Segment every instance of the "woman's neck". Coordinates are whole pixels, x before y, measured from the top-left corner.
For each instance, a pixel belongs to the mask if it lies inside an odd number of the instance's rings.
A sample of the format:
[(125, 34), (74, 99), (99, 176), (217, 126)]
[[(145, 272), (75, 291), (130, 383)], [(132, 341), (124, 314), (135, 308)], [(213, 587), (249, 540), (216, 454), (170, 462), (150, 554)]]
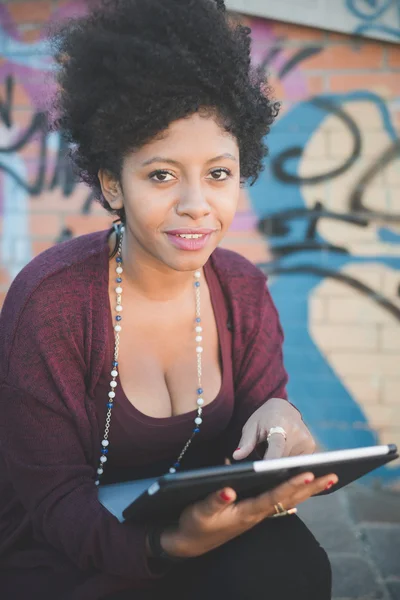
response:
[[(123, 281), (123, 285), (128, 286), (137, 293), (153, 301), (167, 301), (175, 299), (186, 293), (193, 284), (193, 271), (177, 271), (172, 269), (158, 261), (139, 247), (131, 242), (129, 237), (125, 233), (122, 244), (122, 256), (123, 260), (122, 264), (124, 271), (122, 275)], [(111, 250), (115, 247), (116, 239), (115, 232), (109, 237), (109, 246)]]

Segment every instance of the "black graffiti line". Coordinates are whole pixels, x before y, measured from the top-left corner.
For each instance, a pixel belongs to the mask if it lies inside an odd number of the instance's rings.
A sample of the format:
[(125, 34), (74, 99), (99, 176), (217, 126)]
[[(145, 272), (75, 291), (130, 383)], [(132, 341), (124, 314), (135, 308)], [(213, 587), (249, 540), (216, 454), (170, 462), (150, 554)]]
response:
[(319, 209), (295, 208), (271, 214), (258, 222), (258, 228), (261, 233), (272, 235), (270, 232), (272, 230), (267, 226), (271, 224), (273, 229), (275, 224), (279, 225), (283, 223), (285, 225), (287, 221), (299, 219), (307, 219), (312, 220), (317, 218), (320, 219), (330, 219), (347, 223), (362, 227), (368, 227), (370, 220), (364, 216), (333, 212), (325, 209), (317, 210)]
[(0, 116), (6, 127), (10, 129), (12, 125), (11, 111), (12, 105), (12, 101), (14, 86), (14, 82), (12, 76), (7, 76), (5, 82), (5, 86), (6, 96), (4, 104), (0, 97)]
[(400, 140), (396, 140), (387, 148), (381, 154), (373, 166), (368, 168), (361, 176), (355, 185), (350, 195), (349, 202), (349, 210), (357, 212), (362, 212), (368, 215), (368, 217), (372, 217), (395, 222), (400, 222), (400, 215), (391, 214), (384, 211), (377, 211), (366, 208), (362, 202), (365, 190), (370, 183), (376, 176), (381, 171), (389, 164), (400, 156)]
[(291, 244), (273, 245), (270, 246), (270, 250), (274, 256), (281, 257), (305, 251), (312, 251), (316, 252), (319, 251), (330, 252), (338, 254), (349, 254), (349, 251), (345, 247), (333, 245), (326, 242), (319, 242), (311, 240), (311, 241), (306, 240), (304, 241)]
[(293, 55), (281, 69), (278, 74), (279, 78), (282, 79), (286, 76), (296, 67), (302, 62), (313, 56), (322, 52), (323, 48), (322, 46), (311, 46), (309, 47), (300, 49), (297, 53)]
[(328, 268), (324, 268), (309, 264), (301, 264), (290, 267), (283, 266), (272, 263), (259, 263), (256, 265), (268, 275), (289, 275), (301, 273), (315, 275), (324, 278), (329, 278), (334, 279), (358, 291), (366, 296), (392, 315), (395, 318), (400, 321), (400, 308), (380, 293), (362, 282), (351, 276)]
[(285, 183), (298, 185), (302, 184), (315, 185), (325, 181), (339, 176), (348, 170), (354, 164), (361, 154), (362, 144), (361, 133), (356, 123), (347, 112), (336, 104), (325, 99), (314, 97), (308, 101), (315, 106), (336, 116), (346, 125), (353, 138), (353, 147), (349, 157), (345, 161), (342, 165), (326, 173), (305, 177), (294, 175), (284, 170), (284, 165), (287, 160), (294, 158), (300, 158), (304, 152), (304, 148), (294, 146), (283, 151), (271, 160), (271, 165), (272, 171), (277, 179)]
[(260, 71), (265, 73), (267, 69), (273, 60), (282, 52), (283, 48), (283, 43), (285, 40), (285, 38), (277, 38), (274, 44), (267, 52), (263, 58), (258, 68)]

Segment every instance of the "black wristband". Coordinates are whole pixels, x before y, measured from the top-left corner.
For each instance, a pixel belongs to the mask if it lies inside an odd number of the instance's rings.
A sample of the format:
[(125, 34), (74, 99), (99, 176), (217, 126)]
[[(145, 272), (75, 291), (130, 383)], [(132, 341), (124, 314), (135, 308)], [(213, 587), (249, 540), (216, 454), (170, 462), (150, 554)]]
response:
[(151, 554), (151, 558), (157, 559), (172, 563), (180, 563), (186, 560), (186, 558), (182, 557), (173, 556), (167, 553), (164, 549), (161, 544), (161, 534), (164, 528), (165, 527), (153, 527), (148, 530), (148, 541), (149, 547)]

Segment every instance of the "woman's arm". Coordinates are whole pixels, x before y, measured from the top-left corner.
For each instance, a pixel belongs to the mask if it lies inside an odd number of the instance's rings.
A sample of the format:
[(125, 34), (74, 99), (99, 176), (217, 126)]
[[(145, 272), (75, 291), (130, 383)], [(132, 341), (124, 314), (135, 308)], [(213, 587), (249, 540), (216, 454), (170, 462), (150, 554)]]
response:
[[(146, 529), (144, 525), (122, 524), (99, 503), (95, 484), (97, 456), (93, 456), (95, 413), (93, 403), (86, 390), (86, 383), (89, 377), (86, 365), (92, 365), (86, 343), (93, 331), (85, 321), (86, 315), (78, 307), (73, 312), (69, 298), (75, 291), (64, 287), (63, 294), (54, 292), (58, 282), (50, 281), (35, 292), (26, 305), (14, 327), (10, 348), (1, 357), (3, 378), (0, 382), (0, 450), (3, 455), (8, 475), (18, 498), (28, 513), (36, 539), (46, 542), (61, 552), (82, 570), (94, 569), (130, 579), (144, 579), (153, 577), (146, 556)], [(2, 314), (1, 331), (6, 331), (8, 324)], [(10, 296), (7, 307), (14, 301)]]

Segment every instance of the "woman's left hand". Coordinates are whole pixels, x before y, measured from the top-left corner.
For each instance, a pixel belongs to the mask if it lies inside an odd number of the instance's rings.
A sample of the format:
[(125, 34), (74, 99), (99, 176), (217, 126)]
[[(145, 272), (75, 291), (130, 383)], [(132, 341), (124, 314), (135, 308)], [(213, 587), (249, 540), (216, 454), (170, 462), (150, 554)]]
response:
[(286, 439), (281, 433), (274, 433), (270, 438), (264, 458), (268, 459), (305, 454), (312, 454), (316, 448), (316, 444), (310, 432), (304, 423), (299, 412), (286, 400), (279, 398), (271, 398), (252, 414), (242, 429), (242, 436), (238, 448), (233, 454), (234, 460), (240, 460), (248, 456), (258, 444), (266, 442), (269, 431), (272, 427), (282, 427), (286, 432)]

